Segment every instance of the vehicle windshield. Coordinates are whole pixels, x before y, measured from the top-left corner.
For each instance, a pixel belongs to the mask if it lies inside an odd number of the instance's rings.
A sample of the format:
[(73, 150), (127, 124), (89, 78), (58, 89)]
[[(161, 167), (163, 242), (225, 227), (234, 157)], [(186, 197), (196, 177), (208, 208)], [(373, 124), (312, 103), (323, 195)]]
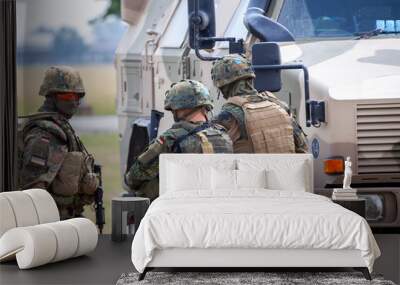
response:
[(344, 37), (349, 37), (378, 29), (382, 29), (384, 33), (400, 33), (400, 0), (335, 0), (331, 1), (311, 0), (285, 0), (278, 21), (292, 32), (296, 39), (315, 38)]

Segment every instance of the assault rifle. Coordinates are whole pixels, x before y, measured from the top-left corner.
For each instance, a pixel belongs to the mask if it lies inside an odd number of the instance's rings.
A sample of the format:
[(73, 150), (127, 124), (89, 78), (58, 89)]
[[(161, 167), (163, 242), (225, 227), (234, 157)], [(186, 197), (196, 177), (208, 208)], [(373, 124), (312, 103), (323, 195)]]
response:
[(102, 234), (103, 226), (105, 223), (105, 214), (103, 204), (103, 195), (102, 176), (101, 165), (97, 164), (94, 164), (94, 173), (96, 173), (99, 178), (99, 185), (96, 190), (95, 193), (95, 205), (96, 219), (96, 223), (99, 229), (100, 233), (101, 234)]

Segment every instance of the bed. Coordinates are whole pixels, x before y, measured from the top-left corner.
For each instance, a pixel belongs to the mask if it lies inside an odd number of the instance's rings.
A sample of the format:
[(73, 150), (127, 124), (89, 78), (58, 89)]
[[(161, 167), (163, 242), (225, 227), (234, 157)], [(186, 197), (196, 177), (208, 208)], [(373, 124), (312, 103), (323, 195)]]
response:
[(366, 220), (354, 213), (334, 203), (330, 199), (313, 193), (313, 160), (310, 154), (163, 154), (160, 158), (160, 196), (152, 204), (141, 222), (132, 244), (132, 263), (141, 274), (138, 279), (143, 279), (147, 271), (154, 268), (189, 267), (235, 267), (240, 268), (269, 267), (351, 267), (362, 271), (366, 278), (370, 279), (374, 261), (381, 254)]

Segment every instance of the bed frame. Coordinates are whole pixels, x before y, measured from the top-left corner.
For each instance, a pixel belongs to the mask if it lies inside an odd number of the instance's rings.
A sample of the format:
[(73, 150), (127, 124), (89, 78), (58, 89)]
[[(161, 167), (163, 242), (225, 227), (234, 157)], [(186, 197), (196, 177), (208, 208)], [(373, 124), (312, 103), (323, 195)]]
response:
[[(139, 280), (143, 280), (147, 272), (154, 269), (177, 268), (183, 268), (187, 269), (200, 268), (206, 269), (228, 268), (237, 271), (244, 271), (252, 269), (274, 269), (283, 268), (288, 271), (298, 268), (312, 271), (316, 269), (326, 268), (332, 270), (340, 268), (352, 268), (363, 273), (364, 277), (368, 280), (372, 279), (359, 250), (301, 249), (266, 249), (232, 248), (209, 248), (205, 249), (187, 248), (156, 249), (152, 260), (139, 276)], [(160, 195), (166, 192), (165, 186), (168, 179), (167, 171), (169, 161), (179, 161), (184, 157), (192, 162), (201, 163), (212, 163), (221, 159), (228, 160), (233, 160), (243, 158), (248, 158), (250, 154), (162, 154), (160, 157)], [(305, 161), (309, 169), (309, 182), (306, 191), (313, 192), (313, 159), (311, 154), (256, 154), (260, 159), (288, 159)]]
[(367, 280), (372, 279), (359, 250), (337, 250), (303, 249), (239, 249), (235, 248), (217, 249), (170, 248), (172, 249), (156, 250), (154, 253), (153, 259), (139, 276), (139, 280), (143, 280), (147, 272), (157, 268), (216, 268), (230, 268), (239, 271), (244, 271), (255, 268), (262, 269), (283, 268), (288, 271), (298, 268), (306, 270), (319, 269), (353, 268), (354, 270), (361, 271)]

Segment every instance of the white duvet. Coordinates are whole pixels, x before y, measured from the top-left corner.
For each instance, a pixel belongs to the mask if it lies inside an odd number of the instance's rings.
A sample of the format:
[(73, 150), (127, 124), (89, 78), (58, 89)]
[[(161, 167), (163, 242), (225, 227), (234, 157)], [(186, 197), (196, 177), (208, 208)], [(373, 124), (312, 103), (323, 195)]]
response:
[(321, 196), (305, 192), (249, 189), (227, 193), (220, 193), (216, 198), (215, 193), (208, 195), (194, 191), (175, 192), (164, 194), (153, 202), (141, 223), (132, 244), (132, 261), (136, 269), (141, 273), (152, 258), (155, 249), (175, 248), (268, 248), (279, 249), (283, 248), (296, 249), (359, 249), (367, 266), (371, 272), (374, 261), (380, 255), (380, 251), (365, 219)]

